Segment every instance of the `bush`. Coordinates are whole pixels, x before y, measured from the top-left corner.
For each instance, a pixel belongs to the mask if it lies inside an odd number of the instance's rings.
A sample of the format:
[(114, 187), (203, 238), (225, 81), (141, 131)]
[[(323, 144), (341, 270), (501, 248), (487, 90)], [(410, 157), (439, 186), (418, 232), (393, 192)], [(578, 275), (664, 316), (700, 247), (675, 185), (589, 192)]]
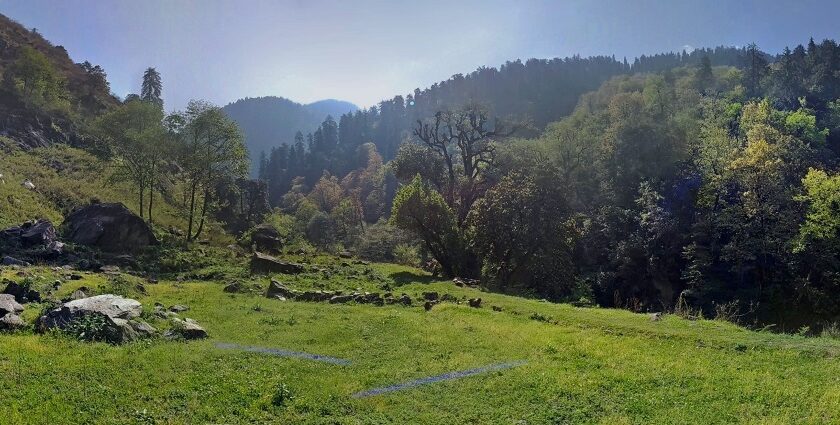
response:
[(271, 401), (273, 405), (279, 407), (283, 407), (289, 402), (295, 398), (291, 390), (286, 384), (281, 382), (276, 388)]
[(401, 243), (396, 246), (393, 251), (394, 259), (397, 263), (418, 268), (421, 262), (419, 250), (417, 245)]
[(306, 228), (307, 239), (316, 246), (322, 249), (326, 249), (335, 243), (336, 237), (336, 233), (335, 224), (332, 218), (328, 215), (321, 212), (316, 212), (310, 219)]
[[(359, 240), (357, 248), (357, 254), (362, 258), (373, 261), (382, 262), (389, 262), (400, 261), (397, 254), (397, 248), (403, 244), (402, 253), (404, 256), (412, 245), (416, 245), (410, 236), (404, 231), (383, 221), (377, 223), (369, 226), (364, 231)], [(415, 256), (418, 256), (416, 246), (414, 248)]]

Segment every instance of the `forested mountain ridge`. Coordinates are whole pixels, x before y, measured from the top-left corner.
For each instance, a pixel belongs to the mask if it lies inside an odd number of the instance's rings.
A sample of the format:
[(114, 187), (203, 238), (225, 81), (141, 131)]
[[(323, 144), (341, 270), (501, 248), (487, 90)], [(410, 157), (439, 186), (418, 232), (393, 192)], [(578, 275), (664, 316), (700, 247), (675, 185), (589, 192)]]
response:
[(303, 105), (282, 97), (268, 96), (262, 97), (240, 99), (223, 107), (223, 111), (240, 126), (244, 134), (246, 143), (251, 157), (252, 173), (256, 173), (258, 157), (261, 152), (266, 152), (282, 143), (294, 140), (295, 133), (299, 131), (306, 133), (313, 132), (327, 116), (338, 116), (358, 110), (357, 106), (351, 103), (332, 99), (323, 100)]

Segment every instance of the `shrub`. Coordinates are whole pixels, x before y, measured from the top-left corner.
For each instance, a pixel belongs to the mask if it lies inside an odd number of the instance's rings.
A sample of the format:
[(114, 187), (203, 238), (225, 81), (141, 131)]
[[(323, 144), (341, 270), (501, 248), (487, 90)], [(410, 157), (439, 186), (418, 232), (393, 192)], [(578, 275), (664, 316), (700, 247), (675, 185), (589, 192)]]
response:
[(271, 401), (273, 405), (279, 407), (283, 407), (289, 402), (295, 398), (291, 390), (285, 383), (281, 382), (276, 387)]
[(401, 243), (396, 246), (393, 251), (394, 260), (398, 263), (401, 264), (414, 267), (419, 267), (421, 261), (418, 247), (413, 244), (409, 244)]
[(411, 246), (413, 240), (407, 233), (400, 229), (391, 225), (384, 221), (381, 221), (366, 228), (360, 238), (357, 247), (357, 252), (360, 257), (372, 261), (387, 262), (400, 261), (397, 257), (397, 247), (401, 245)]

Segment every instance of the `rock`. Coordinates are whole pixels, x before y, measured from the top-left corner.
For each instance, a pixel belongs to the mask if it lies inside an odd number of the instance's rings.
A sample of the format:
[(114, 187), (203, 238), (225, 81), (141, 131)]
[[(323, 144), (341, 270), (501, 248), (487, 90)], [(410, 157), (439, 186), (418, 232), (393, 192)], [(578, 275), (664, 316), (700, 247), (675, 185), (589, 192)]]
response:
[(422, 293), (423, 299), (424, 299), (428, 301), (437, 301), (439, 298), (439, 294), (436, 292), (424, 292)]
[(650, 314), (650, 320), (653, 321), (658, 321), (662, 320), (662, 314), (661, 312), (658, 312)]
[(62, 301), (66, 302), (88, 298), (87, 292), (88, 294), (89, 290), (87, 287), (81, 287), (77, 289), (76, 289), (71, 295), (64, 300)]
[(27, 266), (31, 265), (29, 263), (15, 258), (7, 255), (2, 257), (2, 265), (7, 266)]
[(354, 295), (334, 295), (329, 299), (329, 303), (334, 304), (336, 304), (341, 303), (341, 304), (349, 302), (353, 300), (354, 299)]
[(412, 304), (412, 300), (410, 296), (406, 294), (403, 294), (399, 297), (398, 302), (406, 306), (411, 306)]
[(456, 286), (463, 287), (465, 286), (470, 287), (476, 287), (480, 286), (480, 281), (478, 280), (458, 277), (454, 277), (456, 278), (453, 278), (453, 282)]
[(30, 190), (35, 190), (36, 188), (36, 186), (28, 179), (27, 179), (22, 182), (22, 185), (25, 189)]
[(293, 298), (300, 294), (296, 291), (290, 289), (281, 283), (272, 279), (266, 291), (266, 298), (274, 298), (281, 297), (285, 299), (288, 298)]
[(15, 300), (20, 303), (35, 302), (41, 302), (41, 294), (37, 291), (21, 285), (15, 282), (6, 280), (7, 285), (2, 293), (14, 296)]
[(352, 253), (351, 253), (348, 251), (343, 251), (338, 253), (338, 256), (341, 258), (347, 259), (352, 258)]
[(28, 222), (21, 226), (19, 239), (22, 246), (27, 247), (46, 245), (49, 245), (56, 241), (56, 230), (49, 220), (40, 219), (34, 222)]
[(52, 310), (38, 319), (37, 328), (40, 333), (53, 328), (66, 329), (74, 322), (84, 317), (94, 315), (104, 317), (104, 327), (100, 330), (101, 334), (92, 339), (102, 339), (111, 343), (123, 343), (135, 340), (140, 336), (130, 321), (140, 316), (143, 308), (138, 301), (110, 294), (95, 296), (66, 302), (60, 307)]
[(297, 300), (303, 301), (320, 302), (330, 300), (334, 295), (334, 293), (327, 291), (306, 291), (301, 293), (294, 297)]
[(14, 331), (22, 329), (26, 327), (27, 325), (18, 315), (10, 313), (0, 317), (0, 331)]
[(181, 313), (189, 310), (189, 307), (184, 305), (176, 304), (177, 305), (170, 306), (169, 309), (170, 312)]
[(14, 296), (9, 294), (0, 294), (0, 316), (3, 316), (7, 314), (18, 314), (24, 311), (24, 307), (16, 301)]
[(492, 310), (498, 312), (504, 311), (503, 310), (501, 307), (497, 306), (492, 306)]
[(481, 298), (472, 298), (468, 300), (468, 305), (471, 307), (476, 308), (480, 308), (481, 306), (481, 302), (482, 302)]
[(195, 320), (188, 318), (184, 320), (173, 318), (172, 320), (172, 327), (171, 331), (167, 333), (167, 336), (172, 337), (180, 337), (189, 340), (206, 338), (208, 335), (205, 329), (200, 326)]
[(359, 294), (354, 297), (354, 301), (361, 304), (372, 304), (380, 306), (384, 305), (384, 300), (380, 294), (376, 293), (365, 293), (363, 294)]
[(430, 311), (433, 307), (435, 303), (434, 303), (430, 301), (426, 301), (424, 304), (424, 307), (425, 311)]
[(255, 252), (251, 259), (250, 268), (252, 274), (267, 274), (272, 273), (295, 274), (299, 274), (304, 272), (305, 268), (303, 265), (295, 263), (285, 262), (269, 255), (258, 252)]
[(239, 293), (243, 292), (244, 288), (242, 284), (239, 282), (234, 282), (227, 284), (223, 289), (224, 292), (229, 293)]
[(145, 221), (120, 203), (95, 203), (76, 210), (67, 216), (62, 226), (62, 231), (68, 239), (78, 244), (92, 246), (108, 252), (124, 252), (137, 250), (150, 245), (156, 245), (158, 241)]
[(130, 321), (129, 324), (139, 337), (144, 338), (150, 338), (154, 337), (158, 333), (156, 329), (146, 322), (141, 320), (136, 320), (134, 321)]
[(259, 251), (274, 253), (279, 253), (283, 246), (283, 242), (278, 231), (273, 226), (266, 224), (262, 224), (255, 228), (251, 235), (251, 244)]
[(63, 329), (76, 318), (89, 314), (100, 314), (110, 318), (127, 320), (139, 317), (142, 311), (142, 306), (138, 301), (111, 294), (107, 294), (68, 301), (60, 307), (50, 311), (41, 317), (38, 322), (39, 330), (43, 331), (56, 327)]

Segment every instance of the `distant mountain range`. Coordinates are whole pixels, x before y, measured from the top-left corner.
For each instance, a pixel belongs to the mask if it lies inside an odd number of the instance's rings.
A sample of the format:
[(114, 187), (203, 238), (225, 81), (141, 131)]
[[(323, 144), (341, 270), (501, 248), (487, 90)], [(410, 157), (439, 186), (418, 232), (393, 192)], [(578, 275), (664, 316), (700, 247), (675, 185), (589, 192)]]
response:
[(305, 134), (313, 132), (329, 114), (337, 120), (343, 114), (359, 110), (358, 106), (346, 101), (331, 99), (322, 100), (308, 104), (301, 104), (282, 97), (272, 96), (240, 99), (223, 107), (224, 112), (240, 126), (244, 133), (252, 164), (252, 173), (256, 173), (257, 165), (261, 152), (268, 152), (272, 148), (285, 142), (291, 144), (294, 140), (295, 133), (299, 131)]

